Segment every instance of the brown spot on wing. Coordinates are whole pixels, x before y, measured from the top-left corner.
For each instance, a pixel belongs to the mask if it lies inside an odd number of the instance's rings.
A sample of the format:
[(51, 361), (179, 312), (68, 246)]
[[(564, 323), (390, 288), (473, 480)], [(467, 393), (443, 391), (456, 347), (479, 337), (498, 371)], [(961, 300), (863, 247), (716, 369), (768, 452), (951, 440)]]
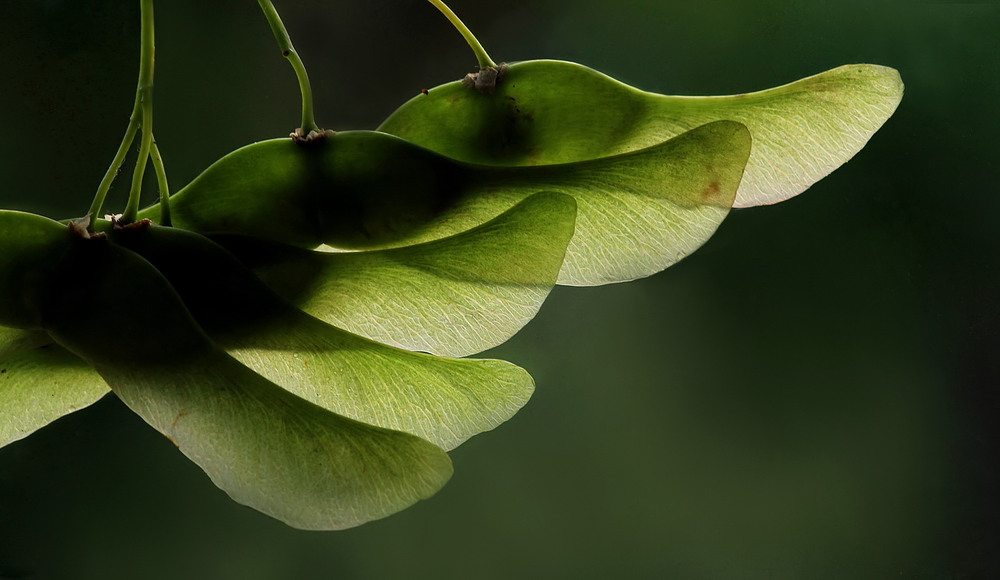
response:
[(710, 205), (727, 206), (729, 205), (722, 192), (720, 181), (717, 179), (713, 179), (702, 191), (700, 200), (702, 204)]

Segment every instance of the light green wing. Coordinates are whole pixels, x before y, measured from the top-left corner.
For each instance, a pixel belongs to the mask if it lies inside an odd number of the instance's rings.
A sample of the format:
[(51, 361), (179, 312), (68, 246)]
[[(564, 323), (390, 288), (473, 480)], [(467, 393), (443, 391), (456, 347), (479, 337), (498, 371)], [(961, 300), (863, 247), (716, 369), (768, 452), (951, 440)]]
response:
[(363, 252), (318, 252), (236, 236), (218, 236), (214, 239), (232, 252), (274, 291), (301, 309), (335, 326), (385, 344), (447, 356), (466, 356), (497, 346), (507, 340), (534, 317), (556, 281), (576, 220), (576, 204), (572, 197), (554, 193), (534, 194), (493, 220), (465, 232), (436, 241), (401, 248)]
[(115, 238), (150, 261), (172, 284), (196, 320), (212, 340), (254, 371), (293, 393), (335, 413), (373, 425), (411, 433), (449, 450), (477, 433), (489, 430), (511, 417), (529, 398), (535, 386), (529, 374), (511, 363), (495, 360), (445, 358), (402, 350), (359, 337), (318, 320), (281, 301), (223, 249), (200, 235), (167, 228), (152, 228), (146, 231), (122, 232)]
[[(77, 246), (61, 263), (58, 274), (74, 279), (87, 274), (94, 283), (73, 288), (57, 287), (43, 300), (47, 331), (55, 340), (98, 370), (118, 397), (149, 424), (165, 435), (234, 499), (301, 529), (342, 529), (389, 515), (435, 493), (452, 474), (451, 462), (441, 449), (412, 435), (370, 426), (336, 415), (277, 386), (225, 354), (202, 333), (166, 280), (147, 262), (124, 249), (99, 239)], [(91, 329), (103, 326), (110, 310), (123, 313), (110, 332), (95, 335)]]
[(57, 345), (51, 344), (51, 340), (43, 331), (27, 331), (0, 327), (0, 447), (25, 437), (56, 419), (94, 403), (110, 391), (103, 379), (84, 362)]
[(773, 89), (737, 95), (716, 97), (682, 97), (643, 92), (586, 67), (570, 62), (542, 60), (512, 64), (493, 95), (484, 95), (453, 81), (409, 100), (378, 128), (448, 156), (471, 163), (504, 166), (566, 163), (619, 154), (651, 146), (703, 124), (724, 119), (740, 122), (749, 128), (755, 144), (734, 207), (772, 204), (796, 195), (853, 157), (894, 112), (904, 92), (898, 71), (888, 67), (867, 64), (847, 65)]

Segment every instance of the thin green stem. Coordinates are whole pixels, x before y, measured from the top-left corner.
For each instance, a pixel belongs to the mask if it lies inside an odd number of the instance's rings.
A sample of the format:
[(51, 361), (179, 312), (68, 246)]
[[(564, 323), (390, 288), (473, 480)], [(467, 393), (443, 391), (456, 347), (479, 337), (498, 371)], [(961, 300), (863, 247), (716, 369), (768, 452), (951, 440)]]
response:
[[(88, 213), (95, 219), (101, 215), (108, 191), (122, 165), (137, 132), (141, 131), (141, 140), (126, 207), (121, 219), (126, 223), (134, 221), (137, 215), (140, 201), (142, 181), (146, 165), (154, 151), (155, 146), (152, 133), (152, 110), (153, 76), (155, 50), (153, 8), (153, 0), (140, 0), (141, 20), (140, 57), (139, 76), (135, 99), (125, 135), (108, 170), (102, 180)], [(166, 183), (166, 178), (161, 160), (157, 161), (160, 152), (155, 151), (154, 165), (160, 184), (164, 215), (169, 216), (168, 200), (163, 197)]]
[[(151, 102), (144, 102), (143, 108), (140, 146), (134, 170), (127, 204), (121, 218), (122, 223), (132, 223), (136, 219), (140, 203), (142, 183), (146, 167), (148, 163), (152, 148), (152, 109)], [(147, 93), (151, 100), (151, 89)]]
[(460, 33), (465, 39), (475, 54), (480, 68), (497, 68), (498, 65), (491, 59), (481, 44), (456, 14), (441, 0), (427, 0), (433, 5), (443, 14)]
[(154, 58), (155, 54), (153, 7), (153, 0), (140, 0), (141, 12), (141, 32), (140, 63), (137, 96), (142, 113), (141, 118), (141, 137), (139, 153), (136, 162), (127, 204), (121, 220), (125, 223), (130, 223), (135, 220), (138, 212), (141, 194), (142, 180), (152, 147), (152, 110)]
[(305, 67), (302, 61), (291, 42), (289, 35), (271, 1), (267, 0), (257, 0), (272, 30), (274, 36), (284, 57), (290, 62), (298, 81), (302, 102), (302, 114), (301, 129), (304, 134), (321, 131), (314, 120), (313, 107), (313, 100), (311, 87)]
[(169, 199), (169, 189), (165, 169), (159, 149), (154, 138), (152, 142), (152, 147), (150, 156), (154, 169), (157, 180), (159, 192), (161, 216), (160, 217), (160, 225), (167, 226), (171, 226), (171, 219)]
[(109, 168), (101, 181), (94, 199), (88, 213), (95, 219), (99, 218), (108, 192), (118, 172), (122, 165), (139, 127), (141, 103), (140, 95), (137, 94), (127, 129), (117, 152)]

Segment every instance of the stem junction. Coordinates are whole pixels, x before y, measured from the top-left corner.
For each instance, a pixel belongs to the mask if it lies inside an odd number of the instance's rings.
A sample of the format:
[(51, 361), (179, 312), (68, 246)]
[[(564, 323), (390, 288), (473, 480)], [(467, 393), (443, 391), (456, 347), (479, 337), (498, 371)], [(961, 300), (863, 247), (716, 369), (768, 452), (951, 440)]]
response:
[(489, 95), (494, 93), (497, 85), (502, 81), (507, 71), (507, 65), (503, 63), (497, 65), (489, 56), (482, 45), (469, 29), (447, 5), (441, 0), (427, 0), (433, 5), (444, 15), (465, 39), (475, 54), (480, 68), (479, 72), (467, 74), (462, 80), (462, 84), (468, 88), (473, 88), (484, 94)]

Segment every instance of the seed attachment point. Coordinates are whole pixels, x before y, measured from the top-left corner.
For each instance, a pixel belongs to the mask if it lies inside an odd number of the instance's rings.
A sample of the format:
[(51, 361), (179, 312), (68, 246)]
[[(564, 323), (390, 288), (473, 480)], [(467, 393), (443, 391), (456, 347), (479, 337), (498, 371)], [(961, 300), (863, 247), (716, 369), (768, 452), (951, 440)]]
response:
[(494, 93), (497, 85), (502, 81), (506, 74), (508, 67), (507, 63), (502, 63), (496, 67), (489, 66), (480, 68), (480, 72), (467, 74), (462, 81), (463, 86), (469, 88), (473, 88), (485, 95), (489, 95)]

